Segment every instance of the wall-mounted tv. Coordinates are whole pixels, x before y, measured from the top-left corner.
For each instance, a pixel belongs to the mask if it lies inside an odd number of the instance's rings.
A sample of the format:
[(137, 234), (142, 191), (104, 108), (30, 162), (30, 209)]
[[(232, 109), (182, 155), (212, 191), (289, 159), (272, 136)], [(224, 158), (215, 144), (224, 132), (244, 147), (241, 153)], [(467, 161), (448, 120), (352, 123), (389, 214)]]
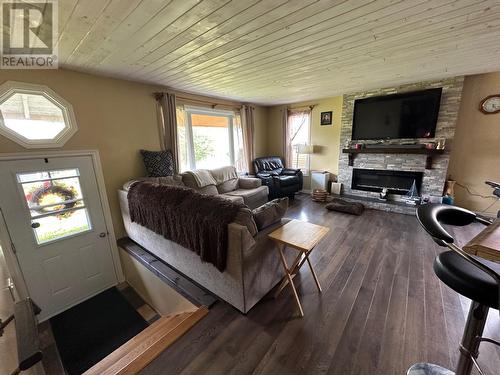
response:
[(437, 88), (413, 92), (367, 98), (355, 100), (352, 133), (352, 140), (398, 139), (434, 138), (440, 105), (442, 88)]

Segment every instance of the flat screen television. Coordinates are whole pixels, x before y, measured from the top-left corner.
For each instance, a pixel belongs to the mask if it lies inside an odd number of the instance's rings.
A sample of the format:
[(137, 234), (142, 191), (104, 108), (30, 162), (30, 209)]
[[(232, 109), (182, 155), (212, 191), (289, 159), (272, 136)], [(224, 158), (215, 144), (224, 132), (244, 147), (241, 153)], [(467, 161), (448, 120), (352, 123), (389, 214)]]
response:
[(355, 100), (352, 133), (352, 140), (400, 139), (434, 138), (441, 98), (442, 88), (437, 88), (413, 92), (375, 97)]

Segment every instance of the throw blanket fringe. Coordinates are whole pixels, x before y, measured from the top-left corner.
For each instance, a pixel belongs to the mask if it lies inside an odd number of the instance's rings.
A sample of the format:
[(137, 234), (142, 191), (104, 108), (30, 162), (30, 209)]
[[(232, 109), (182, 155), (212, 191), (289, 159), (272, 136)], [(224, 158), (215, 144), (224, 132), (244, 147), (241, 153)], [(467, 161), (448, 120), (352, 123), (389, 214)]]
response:
[(157, 184), (144, 181), (135, 183), (131, 186), (127, 195), (131, 221), (141, 225), (174, 242), (197, 253), (204, 262), (210, 262), (221, 272), (225, 270), (227, 257), (228, 241), (228, 226), (235, 218), (242, 205), (219, 197), (200, 194), (194, 190), (183, 187)]

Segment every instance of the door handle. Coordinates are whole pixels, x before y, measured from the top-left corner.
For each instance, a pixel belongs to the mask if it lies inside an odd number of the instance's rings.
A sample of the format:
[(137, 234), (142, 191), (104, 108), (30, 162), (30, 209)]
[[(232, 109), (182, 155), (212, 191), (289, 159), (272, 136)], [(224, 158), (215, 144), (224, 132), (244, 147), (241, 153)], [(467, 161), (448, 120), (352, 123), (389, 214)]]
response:
[(107, 234), (105, 232), (101, 232), (99, 235), (100, 238), (102, 238), (106, 237)]
[(15, 301), (14, 288), (14, 284), (11, 278), (9, 277), (7, 280), (7, 287), (10, 293), (11, 297), (13, 301), (13, 302), (17, 302)]

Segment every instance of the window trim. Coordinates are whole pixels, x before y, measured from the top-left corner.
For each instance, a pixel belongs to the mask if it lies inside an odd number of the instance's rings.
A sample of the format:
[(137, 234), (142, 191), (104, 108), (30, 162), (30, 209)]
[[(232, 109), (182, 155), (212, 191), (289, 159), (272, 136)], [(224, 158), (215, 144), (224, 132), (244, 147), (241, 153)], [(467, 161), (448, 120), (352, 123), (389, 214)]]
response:
[(232, 111), (200, 108), (200, 107), (185, 106), (184, 110), (186, 114), (186, 133), (187, 159), (189, 170), (195, 170), (197, 167), (194, 152), (194, 141), (191, 115), (196, 114), (216, 116), (223, 117), (227, 117), (229, 125), (228, 126), (229, 150), (230, 161), (231, 165), (235, 166), (234, 141), (234, 120), (236, 113)]
[[(34, 241), (33, 243), (35, 247), (39, 248), (59, 242), (62, 240), (70, 239), (90, 232), (94, 230), (94, 225), (89, 213), (88, 199), (84, 193), (84, 189), (81, 182), (81, 177), (79, 169), (75, 168), (77, 171), (76, 175), (64, 177), (50, 177), (45, 179), (22, 182), (19, 178), (20, 175), (40, 171), (28, 171), (30, 170), (21, 171), (16, 174), (16, 180), (17, 188), (27, 214), (27, 221), (31, 222), (48, 217), (58, 215), (56, 214), (73, 211), (75, 212), (79, 210), (85, 209), (87, 218), (88, 229), (62, 237), (47, 241), (39, 242), (35, 228), (31, 231), (33, 236)], [(32, 209), (26, 199), (25, 192), (23, 188), (23, 184), (27, 184), (35, 182), (61, 180), (68, 179), (70, 178), (77, 178), (79, 183), (82, 197), (74, 200), (75, 202), (80, 201), (84, 204), (79, 207), (75, 207), (38, 215), (32, 216), (31, 211)], [(61, 170), (62, 169), (48, 169), (44, 171), (48, 173)], [(44, 205), (46, 207), (51, 205)], [(69, 201), (65, 201), (67, 204)]]
[(4, 122), (3, 117), (0, 110), (0, 134), (27, 149), (44, 148), (58, 148), (63, 146), (78, 130), (76, 119), (72, 105), (54, 91), (45, 85), (33, 84), (15, 81), (8, 81), (0, 85), (0, 104), (8, 99), (15, 94), (19, 93), (22, 94), (41, 95), (61, 109), (66, 127), (53, 139), (49, 140), (29, 140), (6, 126)]

